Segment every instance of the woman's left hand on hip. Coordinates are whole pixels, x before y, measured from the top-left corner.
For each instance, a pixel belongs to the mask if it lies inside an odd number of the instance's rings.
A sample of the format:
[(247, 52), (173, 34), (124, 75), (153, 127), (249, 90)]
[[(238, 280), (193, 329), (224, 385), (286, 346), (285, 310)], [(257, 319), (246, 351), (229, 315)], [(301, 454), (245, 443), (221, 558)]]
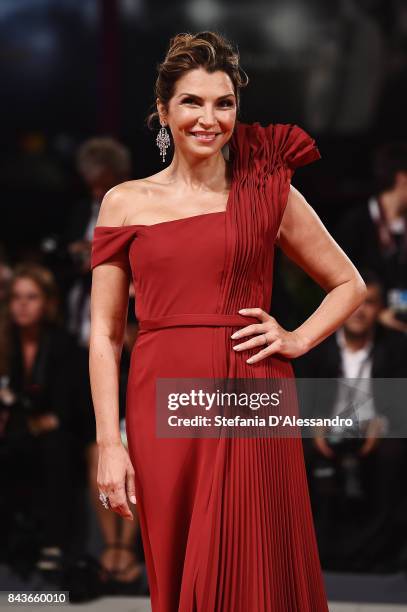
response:
[(239, 339), (255, 335), (253, 338), (232, 347), (237, 352), (263, 346), (261, 350), (245, 361), (250, 364), (258, 362), (271, 355), (277, 353), (288, 358), (294, 358), (303, 354), (307, 351), (306, 344), (301, 335), (294, 331), (290, 332), (281, 327), (275, 318), (260, 308), (246, 308), (239, 310), (239, 314), (259, 318), (260, 323), (255, 323), (241, 329), (234, 333), (231, 337), (233, 339)]

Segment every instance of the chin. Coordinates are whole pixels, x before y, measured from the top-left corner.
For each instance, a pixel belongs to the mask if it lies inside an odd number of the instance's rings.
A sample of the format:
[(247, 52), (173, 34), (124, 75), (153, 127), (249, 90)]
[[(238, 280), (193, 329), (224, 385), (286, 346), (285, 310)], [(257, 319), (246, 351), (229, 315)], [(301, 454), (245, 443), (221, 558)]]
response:
[(201, 157), (203, 158), (212, 156), (216, 154), (222, 150), (223, 144), (216, 143), (210, 144), (203, 144), (199, 143), (188, 147), (188, 152), (192, 155), (196, 157)]
[(190, 151), (191, 156), (193, 156), (197, 158), (209, 158), (215, 155), (222, 149), (216, 148), (217, 149), (212, 149), (208, 148), (205, 150), (194, 150)]

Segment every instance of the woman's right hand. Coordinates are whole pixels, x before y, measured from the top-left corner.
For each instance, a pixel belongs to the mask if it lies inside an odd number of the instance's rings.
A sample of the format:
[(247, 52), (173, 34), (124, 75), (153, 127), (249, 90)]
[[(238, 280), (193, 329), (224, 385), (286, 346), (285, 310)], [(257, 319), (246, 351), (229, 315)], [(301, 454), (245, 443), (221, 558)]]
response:
[(135, 488), (134, 470), (127, 451), (121, 442), (116, 444), (102, 445), (98, 445), (99, 453), (97, 483), (100, 492), (105, 494), (109, 499), (110, 508), (124, 518), (133, 520), (133, 515), (129, 508), (127, 501), (127, 496), (134, 505), (136, 503)]

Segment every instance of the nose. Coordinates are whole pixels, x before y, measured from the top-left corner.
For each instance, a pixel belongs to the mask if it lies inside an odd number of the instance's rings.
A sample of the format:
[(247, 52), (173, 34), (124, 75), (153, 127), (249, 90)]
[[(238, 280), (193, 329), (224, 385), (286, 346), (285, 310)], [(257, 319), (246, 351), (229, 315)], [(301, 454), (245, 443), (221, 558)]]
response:
[(206, 128), (207, 128), (211, 127), (217, 123), (213, 107), (212, 105), (206, 105), (203, 107), (203, 111), (199, 121), (202, 126)]

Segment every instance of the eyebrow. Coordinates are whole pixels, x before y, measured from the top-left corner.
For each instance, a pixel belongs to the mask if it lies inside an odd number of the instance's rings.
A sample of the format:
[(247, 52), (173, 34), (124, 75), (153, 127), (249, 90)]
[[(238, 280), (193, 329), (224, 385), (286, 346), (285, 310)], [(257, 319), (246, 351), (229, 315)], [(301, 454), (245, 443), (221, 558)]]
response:
[[(180, 96), (177, 97), (187, 96), (191, 97), (201, 100), (203, 99), (199, 96), (195, 94), (185, 92), (178, 95)], [(234, 98), (235, 96), (235, 94), (234, 93), (230, 93), (218, 97), (217, 99), (219, 100), (233, 96)]]

